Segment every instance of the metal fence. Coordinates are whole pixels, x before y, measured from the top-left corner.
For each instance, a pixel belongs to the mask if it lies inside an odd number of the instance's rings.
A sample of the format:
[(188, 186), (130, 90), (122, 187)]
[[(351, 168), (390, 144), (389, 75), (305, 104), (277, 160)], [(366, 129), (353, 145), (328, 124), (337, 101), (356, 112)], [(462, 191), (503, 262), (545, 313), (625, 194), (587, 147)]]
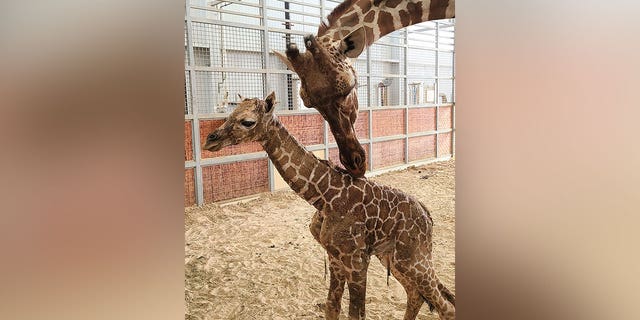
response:
[[(191, 132), (192, 158), (185, 158), (185, 169), (193, 169), (193, 180), (197, 204), (204, 203), (203, 196), (202, 167), (227, 162), (231, 159), (201, 158), (201, 120), (223, 119), (239, 102), (238, 94), (248, 97), (263, 97), (275, 90), (279, 115), (314, 114), (316, 110), (305, 107), (299, 95), (300, 81), (296, 74), (291, 71), (273, 54), (272, 50), (284, 51), (288, 42), (294, 42), (303, 51), (303, 35), (317, 32), (317, 25), (342, 1), (320, 0), (229, 0), (225, 1), (187, 0), (185, 20), (185, 119)], [(443, 154), (435, 143), (435, 159), (453, 156), (455, 141), (454, 20), (441, 20), (436, 22), (426, 22), (397, 31), (382, 38), (364, 52), (354, 63), (359, 79), (358, 96), (361, 111), (368, 113), (368, 139), (360, 140), (369, 152), (386, 141), (404, 139), (405, 164), (412, 163), (409, 156), (410, 138), (433, 135), (437, 143), (444, 133), (451, 142), (450, 150)], [(378, 137), (373, 133), (376, 110), (404, 110), (404, 127), (400, 136)], [(435, 112), (435, 130), (411, 134), (409, 128), (409, 111), (416, 108), (433, 108)], [(439, 128), (440, 107), (451, 108), (451, 125), (446, 128)], [(326, 137), (323, 145), (313, 146), (309, 149), (324, 150), (327, 158), (332, 144)], [(255, 158), (256, 154), (246, 157), (238, 156), (236, 160)], [(369, 156), (370, 168), (377, 169)]]

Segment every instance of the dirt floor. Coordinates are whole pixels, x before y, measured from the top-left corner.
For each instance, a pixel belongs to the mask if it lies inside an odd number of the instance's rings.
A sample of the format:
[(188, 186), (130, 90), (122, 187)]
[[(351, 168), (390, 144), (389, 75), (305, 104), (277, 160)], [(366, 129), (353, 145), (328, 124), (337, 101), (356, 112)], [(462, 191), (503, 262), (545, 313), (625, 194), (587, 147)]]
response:
[[(325, 280), (324, 250), (311, 236), (308, 226), (315, 209), (291, 191), (261, 194), (256, 200), (222, 206), (217, 204), (185, 209), (185, 319), (324, 319), (323, 307), (328, 290), (328, 274)], [(379, 183), (395, 187), (418, 198), (430, 209), (435, 224), (434, 231), (433, 259), (437, 274), (445, 285), (455, 293), (455, 187), (454, 180), (455, 162), (451, 160), (388, 173), (372, 178)], [(392, 276), (387, 287), (386, 268), (373, 256), (368, 275), (366, 307), (367, 319), (402, 319), (407, 296), (401, 286)], [(439, 319), (424, 303), (418, 319)], [(348, 306), (348, 289), (343, 296), (341, 319), (347, 318)]]

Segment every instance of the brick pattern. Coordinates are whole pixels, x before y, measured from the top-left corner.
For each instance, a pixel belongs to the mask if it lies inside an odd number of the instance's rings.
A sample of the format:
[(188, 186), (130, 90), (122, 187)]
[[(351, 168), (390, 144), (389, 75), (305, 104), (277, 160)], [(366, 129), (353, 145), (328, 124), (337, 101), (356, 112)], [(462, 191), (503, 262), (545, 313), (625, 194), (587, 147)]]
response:
[[(209, 158), (247, 153), (262, 151), (263, 150), (260, 144), (256, 142), (252, 142), (250, 143), (243, 143), (239, 145), (226, 147), (219, 151), (213, 152), (202, 150), (201, 155), (202, 158)], [(200, 120), (200, 141), (205, 142), (207, 135), (216, 129), (225, 122), (222, 120)]]
[(394, 140), (383, 142), (378, 142), (373, 144), (373, 165), (374, 169), (378, 169), (394, 165), (400, 165), (405, 163), (405, 143), (404, 138), (400, 140)]
[(287, 129), (298, 141), (304, 145), (323, 144), (324, 142), (323, 136), (324, 134), (323, 119), (321, 115), (317, 114), (313, 114), (309, 115), (301, 115), (279, 116), (277, 117)]
[(451, 155), (451, 143), (452, 141), (451, 136), (451, 132), (448, 133), (438, 134), (438, 156), (441, 157), (449, 155)]
[(413, 108), (409, 110), (409, 114), (408, 118), (409, 124), (409, 133), (424, 132), (431, 131), (435, 131), (436, 127), (436, 108)]
[(194, 170), (193, 168), (189, 169), (185, 169), (184, 182), (184, 206), (187, 207), (195, 205), (196, 203), (195, 189)]
[[(268, 191), (268, 163), (266, 159), (261, 159), (228, 164), (203, 167), (203, 182), (205, 203), (220, 201)], [(305, 145), (323, 144), (323, 120), (319, 114), (295, 115), (280, 116), (281, 120), (291, 133)], [(368, 158), (372, 157), (374, 169), (379, 169), (405, 163), (404, 139), (375, 143), (371, 152), (368, 145), (363, 145)], [(404, 109), (373, 111), (373, 127), (374, 137), (404, 134), (405, 124)], [(435, 130), (435, 108), (411, 108), (409, 112), (409, 133), (422, 132)], [(431, 136), (409, 138), (409, 161), (425, 160), (435, 157), (436, 136)], [(256, 142), (226, 148), (214, 153), (203, 151), (201, 157), (206, 158), (263, 151), (261, 146)], [(194, 173), (194, 169), (185, 169), (184, 202), (186, 207), (196, 204)], [(368, 111), (359, 112), (355, 126), (359, 138), (368, 138), (369, 126)], [(191, 121), (185, 121), (185, 162), (194, 159)], [(200, 141), (205, 141), (208, 134), (222, 124), (224, 120), (200, 120)], [(451, 133), (438, 134), (439, 156), (451, 155)], [(451, 128), (451, 107), (441, 107), (439, 117), (441, 129)], [(328, 157), (331, 161), (341, 167), (338, 148), (330, 148)], [(329, 133), (329, 142), (335, 142), (333, 136)]]
[(192, 128), (192, 123), (190, 120), (184, 122), (185, 126), (184, 140), (185, 161), (190, 161), (194, 159), (193, 154)]
[(267, 159), (257, 159), (259, 160), (245, 161), (205, 167), (202, 168), (203, 176), (203, 183), (204, 199), (205, 203), (209, 203), (269, 191), (268, 172), (268, 164)]
[[(344, 167), (341, 163), (339, 157), (339, 149), (337, 148), (330, 148), (329, 151), (329, 158), (333, 163), (342, 168), (344, 168)], [(368, 144), (362, 145), (363, 149), (364, 148), (367, 160), (368, 161), (370, 153)], [(370, 171), (371, 168), (367, 168), (368, 170), (366, 171)]]
[[(366, 110), (362, 112), (359, 112), (357, 119), (354, 125), (358, 139), (365, 139), (369, 138), (369, 114)], [(336, 142), (333, 136), (329, 130), (329, 135), (328, 140), (330, 144)]]
[(373, 111), (373, 137), (380, 137), (403, 134), (405, 133), (405, 109), (393, 109), (391, 110), (379, 110)]
[(435, 158), (436, 154), (435, 149), (435, 135), (431, 135), (429, 136), (425, 136), (409, 138), (409, 161), (426, 160), (426, 159)]
[(440, 107), (439, 110), (438, 126), (438, 130), (448, 129), (452, 128), (452, 110), (451, 106), (446, 106), (448, 107)]

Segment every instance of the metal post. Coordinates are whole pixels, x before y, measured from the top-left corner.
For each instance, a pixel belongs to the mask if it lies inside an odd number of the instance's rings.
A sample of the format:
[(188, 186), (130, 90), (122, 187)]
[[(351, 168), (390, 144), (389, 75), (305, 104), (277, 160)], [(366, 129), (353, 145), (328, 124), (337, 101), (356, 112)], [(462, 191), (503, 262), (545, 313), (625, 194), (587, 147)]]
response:
[(439, 50), (439, 24), (436, 20), (435, 25), (435, 84), (435, 92), (436, 114), (435, 116), (436, 120), (436, 132), (435, 145), (436, 159), (440, 158), (439, 157), (439, 108), (440, 104), (439, 95)]
[[(196, 105), (198, 95), (195, 84), (193, 70), (189, 71), (192, 100), (192, 141), (195, 165), (194, 169), (195, 173), (195, 187), (196, 201), (197, 205), (202, 205), (204, 202), (203, 177), (201, 163), (201, 147), (200, 142), (199, 111)], [(190, 12), (190, 6), (189, 1), (185, 2), (186, 8), (187, 38), (187, 43), (189, 59), (189, 65), (194, 66), (194, 58), (192, 34), (192, 24)]]
[(453, 43), (454, 41), (452, 56), (452, 91), (453, 89), (452, 96), (452, 104), (451, 108), (452, 116), (451, 114), (452, 119), (451, 144), (451, 156), (454, 157), (455, 155), (455, 135), (456, 131), (455, 118), (455, 104), (456, 106), (455, 95), (456, 86), (455, 79), (455, 30), (454, 32), (454, 36)]
[[(263, 27), (262, 29), (263, 41), (263, 66), (264, 70), (263, 77), (263, 96), (269, 95), (271, 88), (269, 85), (270, 72), (268, 71), (271, 67), (269, 57), (270, 51), (270, 46), (268, 26), (267, 19), (267, 9), (266, 0), (261, 0), (261, 7), (262, 23)], [(271, 191), (275, 191), (275, 176), (274, 167), (271, 159), (268, 159), (267, 169), (269, 189)]]
[(404, 66), (403, 70), (404, 74), (404, 94), (405, 116), (405, 164), (409, 164), (409, 108), (408, 103), (409, 105), (408, 96), (408, 30), (406, 27), (404, 30), (404, 57), (403, 55), (404, 62)]
[(262, 20), (263, 26), (262, 30), (263, 40), (263, 67), (265, 70), (263, 75), (264, 83), (263, 87), (264, 91), (263, 96), (267, 96), (270, 92), (269, 79), (270, 74), (269, 71), (271, 67), (269, 57), (270, 51), (270, 43), (268, 35), (269, 35), (267, 19), (267, 11), (266, 0), (261, 1), (262, 6), (261, 10), (262, 12)]
[[(294, 110), (293, 99), (294, 99), (293, 90), (292, 74), (287, 72), (286, 76), (287, 82), (287, 95), (288, 99), (287, 104), (288, 110)], [(290, 3), (286, 0), (284, 3), (285, 13), (284, 11), (285, 20), (290, 20), (290, 14), (288, 11), (290, 7)], [(285, 37), (285, 44), (286, 44), (285, 48), (288, 48), (291, 43), (291, 34), (286, 32)], [(285, 29), (290, 30), (291, 28), (291, 21), (287, 21), (283, 24), (285, 25)]]
[(373, 110), (371, 109), (372, 105), (371, 100), (371, 61), (370, 46), (366, 48), (367, 55), (367, 59), (366, 63), (367, 67), (367, 104), (368, 112), (369, 134), (369, 165), (370, 171), (373, 171), (373, 152), (374, 148), (373, 141)]

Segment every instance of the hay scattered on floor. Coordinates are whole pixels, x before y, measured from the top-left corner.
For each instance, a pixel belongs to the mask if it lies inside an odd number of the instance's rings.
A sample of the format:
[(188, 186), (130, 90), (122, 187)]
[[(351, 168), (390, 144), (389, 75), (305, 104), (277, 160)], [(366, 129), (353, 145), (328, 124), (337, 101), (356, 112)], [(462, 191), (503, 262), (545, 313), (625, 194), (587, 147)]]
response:
[[(216, 205), (185, 209), (185, 282), (186, 320), (206, 319), (324, 319), (323, 307), (328, 290), (328, 274), (325, 280), (324, 251), (311, 235), (308, 226), (315, 209), (291, 191), (260, 195), (256, 200), (224, 206)], [(398, 188), (416, 197), (425, 203), (432, 213), (435, 224), (433, 258), (437, 274), (445, 285), (455, 292), (455, 189), (454, 178), (455, 162), (451, 160), (380, 175), (372, 179), (377, 182)], [(386, 284), (386, 269), (373, 257), (369, 268), (366, 305), (367, 319), (402, 319), (406, 301), (406, 295), (401, 285), (392, 277), (388, 288)], [(425, 303), (418, 319), (437, 319), (437, 315), (430, 313)], [(346, 318), (348, 309), (348, 290), (344, 292), (341, 318)]]

